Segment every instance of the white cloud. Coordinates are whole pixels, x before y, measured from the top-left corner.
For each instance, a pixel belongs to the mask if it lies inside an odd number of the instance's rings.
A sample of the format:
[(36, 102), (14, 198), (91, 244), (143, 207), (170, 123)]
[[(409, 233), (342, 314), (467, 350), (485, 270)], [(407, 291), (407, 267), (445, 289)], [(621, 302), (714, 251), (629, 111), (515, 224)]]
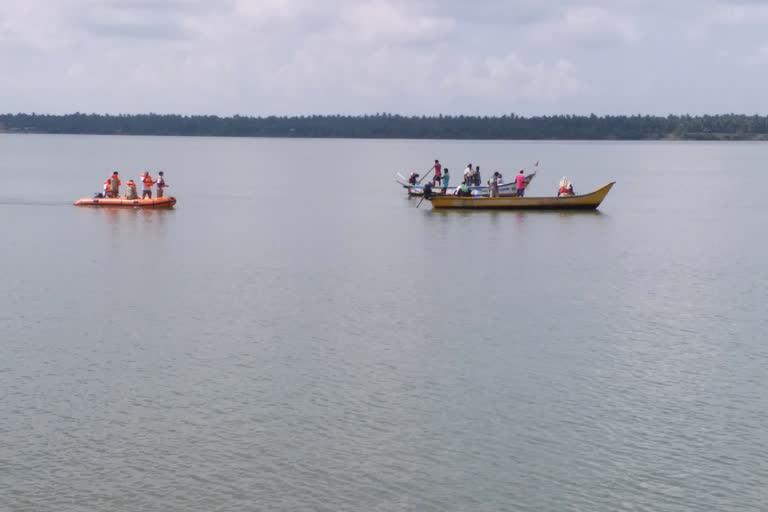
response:
[(442, 83), (453, 95), (480, 98), (492, 98), (501, 105), (520, 102), (547, 103), (578, 94), (584, 87), (580, 80), (574, 76), (572, 64), (563, 59), (552, 64), (540, 62), (528, 63), (514, 53), (500, 58), (492, 57), (479, 62), (464, 58), (459, 73), (446, 77)]
[(695, 40), (705, 40), (711, 37), (717, 37), (735, 30), (749, 26), (764, 27), (768, 21), (768, 5), (756, 3), (734, 3), (715, 5), (700, 12), (689, 26), (687, 32), (688, 37)]
[(49, 51), (69, 45), (72, 37), (69, 28), (60, 25), (63, 11), (62, 6), (43, 0), (27, 0), (23, 2), (16, 0), (0, 2), (0, 47), (25, 48), (36, 50)]
[(566, 9), (561, 15), (538, 24), (533, 33), (537, 40), (541, 42), (553, 39), (563, 43), (590, 46), (608, 46), (632, 43), (639, 39), (639, 31), (634, 21), (625, 15), (615, 13), (599, 7), (578, 7)]
[[(681, 105), (699, 105), (699, 111), (734, 111), (762, 100), (748, 85), (765, 81), (764, 54), (757, 51), (768, 43), (763, 28), (768, 22), (768, 5), (759, 2), (714, 0), (645, 1), (635, 0), (486, 0), (474, 3), (454, 0), (166, 0), (5, 0), (0, 3), (0, 57), (5, 65), (0, 90), (6, 110), (65, 112), (80, 111), (273, 114), (398, 112), (403, 113), (571, 113), (648, 111), (649, 105), (657, 105), (658, 113), (678, 112)], [(708, 98), (699, 84), (734, 93)], [(735, 72), (746, 73), (735, 85), (726, 79)]]
[(614, 15), (603, 9), (597, 8), (581, 8), (572, 10), (567, 13), (565, 21), (566, 33), (573, 38), (586, 41), (594, 40), (603, 41), (617, 41), (627, 43), (638, 40), (637, 30), (633, 21), (623, 16)]
[(351, 45), (356, 44), (399, 45), (435, 40), (449, 36), (449, 32), (455, 30), (455, 23), (453, 19), (423, 14), (400, 5), (380, 0), (375, 0), (364, 3), (354, 3), (340, 13), (340, 26), (335, 30), (334, 39)]
[[(235, 0), (234, 7), (234, 14), (238, 17), (245, 17), (250, 21), (260, 25), (278, 22), (288, 22), (293, 21), (299, 18), (306, 17), (316, 14), (321, 4), (308, 0)], [(330, 2), (325, 5), (332, 5)]]
[(768, 46), (763, 46), (751, 55), (749, 57), (748, 61), (750, 65), (757, 66), (764, 66), (768, 65)]

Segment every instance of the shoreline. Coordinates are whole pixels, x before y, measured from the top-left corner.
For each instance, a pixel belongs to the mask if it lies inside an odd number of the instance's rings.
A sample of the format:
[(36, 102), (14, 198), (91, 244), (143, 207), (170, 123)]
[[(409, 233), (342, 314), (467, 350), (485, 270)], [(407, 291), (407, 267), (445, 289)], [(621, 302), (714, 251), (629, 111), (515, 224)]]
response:
[(719, 136), (665, 137), (655, 138), (628, 138), (612, 137), (590, 138), (559, 138), (555, 137), (547, 138), (506, 138), (458, 137), (425, 137), (403, 136), (383, 136), (303, 135), (291, 135), (277, 134), (271, 135), (223, 134), (157, 133), (94, 132), (73, 131), (69, 132), (51, 131), (0, 129), (0, 136), (5, 135), (80, 135), (93, 136), (164, 137), (215, 138), (307, 139), (348, 140), (400, 140), (423, 141), (463, 141), (506, 142), (768, 142), (768, 134), (761, 134), (750, 137), (744, 137), (726, 134)]

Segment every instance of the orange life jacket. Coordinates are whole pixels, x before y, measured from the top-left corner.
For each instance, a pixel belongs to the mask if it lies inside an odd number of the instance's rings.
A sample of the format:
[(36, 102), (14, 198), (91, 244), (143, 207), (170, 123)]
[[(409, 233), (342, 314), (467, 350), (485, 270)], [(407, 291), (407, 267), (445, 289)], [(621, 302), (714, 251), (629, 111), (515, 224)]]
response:
[(145, 188), (151, 188), (154, 183), (149, 173), (145, 173), (142, 178), (142, 182), (143, 182)]

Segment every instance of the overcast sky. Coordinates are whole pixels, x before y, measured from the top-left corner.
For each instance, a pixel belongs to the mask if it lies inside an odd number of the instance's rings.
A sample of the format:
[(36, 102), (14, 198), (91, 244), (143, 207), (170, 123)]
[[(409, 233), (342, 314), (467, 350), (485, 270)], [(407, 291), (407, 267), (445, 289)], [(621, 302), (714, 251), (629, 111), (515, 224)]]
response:
[(642, 114), (768, 113), (768, 0), (169, 0), (0, 0), (0, 112), (73, 113), (163, 113), (239, 115), (367, 113), (520, 115), (577, 114)]

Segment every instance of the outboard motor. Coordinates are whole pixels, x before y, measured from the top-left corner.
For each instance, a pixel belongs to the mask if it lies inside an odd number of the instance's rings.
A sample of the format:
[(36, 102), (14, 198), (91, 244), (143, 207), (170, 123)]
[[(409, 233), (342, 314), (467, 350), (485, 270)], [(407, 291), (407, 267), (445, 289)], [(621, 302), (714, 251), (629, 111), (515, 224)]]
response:
[(432, 195), (432, 184), (428, 182), (423, 186), (423, 192), (424, 198), (425, 198), (429, 199)]

